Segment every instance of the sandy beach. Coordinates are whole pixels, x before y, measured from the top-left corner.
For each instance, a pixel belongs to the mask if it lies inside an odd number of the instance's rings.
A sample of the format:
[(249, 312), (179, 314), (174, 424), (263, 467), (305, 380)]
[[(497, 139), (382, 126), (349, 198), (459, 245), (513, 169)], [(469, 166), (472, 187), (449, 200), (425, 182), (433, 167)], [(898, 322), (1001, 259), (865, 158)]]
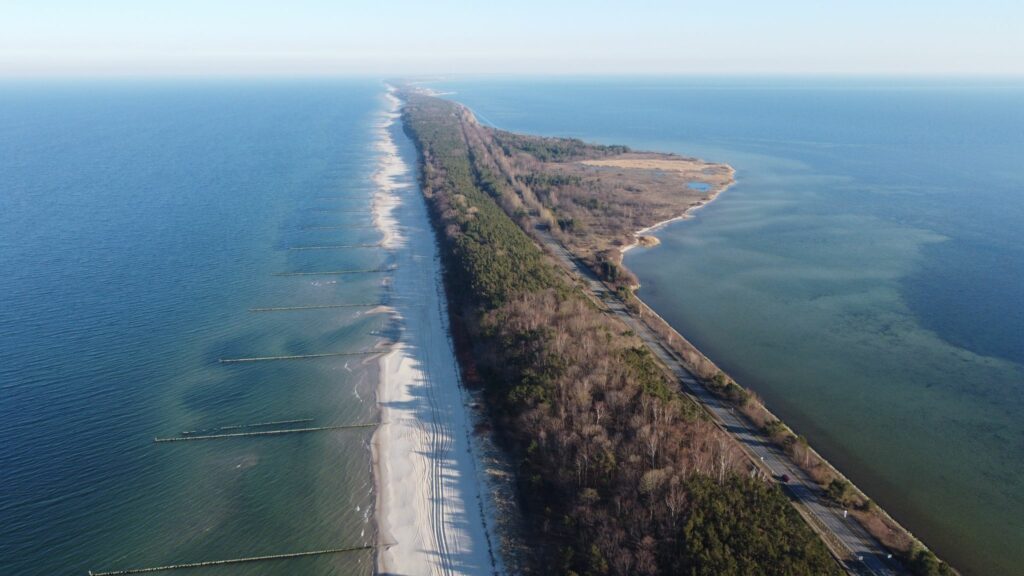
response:
[(384, 246), (392, 252), (396, 268), (388, 289), (399, 340), (392, 350), (382, 358), (378, 394), (382, 424), (373, 439), (378, 539), (377, 572), (383, 574), (501, 574), (501, 563), (490, 543), (498, 541), (494, 534), (493, 506), (481, 473), (483, 466), (472, 436), (473, 421), (468, 396), (460, 386), (458, 368), (449, 336), (439, 257), (424, 202), (415, 183), (414, 168), (400, 152), (396, 137), (402, 137), (398, 123), (400, 102), (389, 91), (387, 110), (380, 121), (377, 147), (382, 162), (375, 176), (374, 223), (381, 229)]

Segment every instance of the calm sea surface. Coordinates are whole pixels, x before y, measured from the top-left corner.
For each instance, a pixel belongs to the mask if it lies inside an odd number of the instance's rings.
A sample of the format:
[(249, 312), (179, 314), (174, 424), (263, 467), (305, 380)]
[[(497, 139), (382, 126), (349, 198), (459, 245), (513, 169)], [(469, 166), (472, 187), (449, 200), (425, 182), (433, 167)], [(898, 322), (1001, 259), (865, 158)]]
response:
[[(386, 297), (379, 274), (344, 276), (274, 276), (280, 272), (377, 268), (387, 264), (387, 253), (377, 248), (295, 251), (294, 246), (378, 243), (380, 237), (367, 216), (378, 159), (373, 144), (384, 103), (381, 83), (323, 82), (262, 83), (91, 83), (5, 84), (0, 87), (0, 570), (4, 574), (66, 574), (372, 544), (372, 480), (367, 429), (158, 444), (151, 439), (190, 430), (285, 420), (311, 420), (298, 426), (328, 426), (375, 421), (375, 370), (356, 357), (222, 365), (219, 358), (364, 350), (378, 343), (386, 318), (361, 308), (253, 313), (248, 308), (374, 302)], [(370, 554), (356, 554), (206, 569), (203, 574), (368, 574), (373, 568)]]
[(1024, 84), (1004, 82), (825, 80), (519, 80), (450, 82), (440, 85), (499, 128), (690, 154), (735, 166), (739, 183), (691, 220), (663, 229), (659, 248), (631, 251), (626, 263), (642, 280), (641, 296), (728, 372), (763, 396), (768, 404), (900, 520), (968, 575), (1021, 574), (1024, 560)]

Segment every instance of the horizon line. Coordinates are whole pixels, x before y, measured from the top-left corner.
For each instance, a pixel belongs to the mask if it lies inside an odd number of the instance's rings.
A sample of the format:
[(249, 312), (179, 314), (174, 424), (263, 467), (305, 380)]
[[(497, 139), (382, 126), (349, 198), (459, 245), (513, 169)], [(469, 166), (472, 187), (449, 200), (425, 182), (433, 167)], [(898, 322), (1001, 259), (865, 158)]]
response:
[(0, 81), (21, 80), (259, 80), (303, 80), (360, 79), (388, 81), (432, 81), (437, 82), (460, 78), (514, 79), (521, 78), (554, 78), (577, 79), (620, 78), (753, 79), (852, 79), (901, 80), (1024, 80), (1024, 73), (904, 72), (829, 72), (825, 71), (803, 72), (697, 72), (663, 71), (558, 72), (554, 71), (520, 72), (375, 73), (365, 72), (172, 72), (141, 73), (135, 72), (73, 73), (44, 72), (24, 74), (0, 72)]

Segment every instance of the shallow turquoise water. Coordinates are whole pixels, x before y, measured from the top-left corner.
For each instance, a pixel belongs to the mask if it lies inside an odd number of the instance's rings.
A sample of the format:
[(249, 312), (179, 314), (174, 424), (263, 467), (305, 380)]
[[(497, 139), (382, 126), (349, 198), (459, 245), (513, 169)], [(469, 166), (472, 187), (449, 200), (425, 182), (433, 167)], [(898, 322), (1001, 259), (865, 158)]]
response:
[[(6, 83), (0, 91), (0, 375), (0, 565), (4, 574), (60, 574), (372, 544), (369, 430), (154, 445), (152, 438), (200, 428), (302, 418), (318, 426), (375, 421), (374, 372), (356, 359), (339, 358), (224, 366), (217, 358), (362, 350), (380, 342), (386, 318), (354, 309), (249, 314), (250, 307), (369, 302), (386, 298), (381, 275), (330, 277), (278, 277), (277, 272), (386, 266), (389, 256), (381, 249), (291, 251), (295, 245), (378, 243), (381, 235), (367, 224), (377, 157), (372, 145), (384, 88), (377, 82), (183, 82)], [(368, 574), (373, 568), (369, 553), (206, 569), (203, 574)], [(311, 226), (349, 226), (341, 229), (309, 230)]]
[(444, 83), (485, 121), (502, 128), (689, 154), (728, 163), (737, 169), (738, 184), (691, 219), (659, 231), (660, 247), (630, 251), (626, 263), (642, 280), (641, 296), (725, 369), (765, 398), (766, 402), (887, 509), (966, 574), (1013, 574), (1024, 564), (1024, 370), (1024, 116), (1024, 84), (1008, 82), (724, 79), (668, 79), (544, 80), (519, 79)]

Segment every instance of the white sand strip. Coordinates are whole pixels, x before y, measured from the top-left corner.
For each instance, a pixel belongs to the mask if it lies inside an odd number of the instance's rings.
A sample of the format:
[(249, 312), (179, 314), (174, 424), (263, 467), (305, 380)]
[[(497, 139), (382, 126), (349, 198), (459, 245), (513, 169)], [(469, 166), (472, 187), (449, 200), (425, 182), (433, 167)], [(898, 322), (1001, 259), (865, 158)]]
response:
[(389, 91), (389, 107), (380, 126), (378, 145), (382, 160), (375, 180), (379, 190), (374, 199), (374, 222), (382, 229), (384, 247), (393, 250), (397, 266), (391, 286), (395, 314), (401, 325), (401, 341), (382, 359), (378, 396), (383, 424), (375, 434), (373, 452), (377, 493), (376, 514), (379, 544), (377, 565), (378, 573), (411, 575), (503, 573), (500, 562), (492, 553), (490, 543), (499, 541), (489, 532), (495, 526), (492, 503), (478, 471), (483, 469), (471, 440), (472, 425), (468, 396), (461, 387), (450, 337), (437, 248), (421, 195), (415, 184), (411, 167), (401, 158), (393, 135), (399, 102)]

